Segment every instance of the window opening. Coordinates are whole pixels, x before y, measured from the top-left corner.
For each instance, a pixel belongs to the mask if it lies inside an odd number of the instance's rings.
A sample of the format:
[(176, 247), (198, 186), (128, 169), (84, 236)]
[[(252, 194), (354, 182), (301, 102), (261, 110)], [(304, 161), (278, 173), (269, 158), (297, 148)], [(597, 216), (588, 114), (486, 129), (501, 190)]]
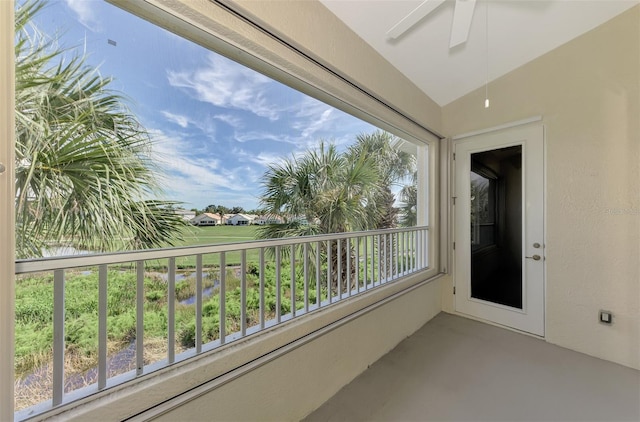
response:
[[(65, 394), (96, 383), (104, 389), (106, 380), (130, 370), (142, 375), (150, 364), (175, 361), (181, 352), (212, 342), (224, 343), (429, 266), (427, 228), (416, 229), (420, 213), (418, 197), (423, 194), (418, 183), (418, 148), (428, 159), (428, 150), (275, 81), (108, 4), (54, 1), (17, 3), (17, 69), (16, 73), (18, 157), (16, 162), (18, 219), (16, 229), (20, 258), (50, 257), (173, 246), (177, 247), (251, 241), (259, 237), (283, 237), (391, 229), (392, 233), (367, 234), (266, 250), (256, 247), (184, 257), (164, 257), (139, 263), (113, 263), (16, 275), (16, 411), (47, 401), (60, 404)], [(54, 303), (64, 306), (63, 325), (55, 323)], [(281, 189), (282, 175), (299, 177), (288, 189)], [(38, 108), (37, 98), (48, 98), (50, 108)], [(65, 335), (59, 344), (51, 341), (62, 330)], [(58, 349), (65, 364), (53, 362)], [(106, 320), (106, 335), (100, 334), (99, 324)]]

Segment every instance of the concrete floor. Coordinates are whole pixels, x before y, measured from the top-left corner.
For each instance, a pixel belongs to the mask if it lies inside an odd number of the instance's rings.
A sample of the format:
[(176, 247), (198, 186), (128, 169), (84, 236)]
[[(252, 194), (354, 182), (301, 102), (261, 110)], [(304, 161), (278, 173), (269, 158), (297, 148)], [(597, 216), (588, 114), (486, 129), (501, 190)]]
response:
[(541, 421), (640, 421), (640, 372), (635, 370), (555, 346), (534, 338), (457, 316), (441, 313), (377, 362), (309, 416), (304, 421)]

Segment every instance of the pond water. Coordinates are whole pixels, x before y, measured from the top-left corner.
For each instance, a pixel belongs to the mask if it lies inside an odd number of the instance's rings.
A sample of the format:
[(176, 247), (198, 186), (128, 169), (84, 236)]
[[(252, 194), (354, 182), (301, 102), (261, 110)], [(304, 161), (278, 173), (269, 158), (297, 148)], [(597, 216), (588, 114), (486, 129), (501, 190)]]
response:
[[(219, 284), (216, 280), (213, 287), (208, 287), (204, 289), (203, 290), (202, 294), (203, 298), (210, 297), (213, 292), (214, 287), (218, 285)], [(196, 298), (195, 294), (194, 296), (188, 298), (179, 302), (181, 304), (187, 305), (191, 305), (195, 304)]]
[(87, 250), (77, 249), (71, 246), (53, 246), (55, 247), (50, 247), (42, 250), (43, 257), (57, 257), (66, 256), (83, 255), (87, 255), (93, 252)]
[[(196, 272), (187, 272), (183, 273), (176, 273), (175, 278), (176, 282), (196, 276)], [(168, 273), (161, 273), (157, 275), (163, 280), (166, 281), (168, 280)], [(203, 270), (202, 275), (203, 279), (208, 277), (210, 273)]]

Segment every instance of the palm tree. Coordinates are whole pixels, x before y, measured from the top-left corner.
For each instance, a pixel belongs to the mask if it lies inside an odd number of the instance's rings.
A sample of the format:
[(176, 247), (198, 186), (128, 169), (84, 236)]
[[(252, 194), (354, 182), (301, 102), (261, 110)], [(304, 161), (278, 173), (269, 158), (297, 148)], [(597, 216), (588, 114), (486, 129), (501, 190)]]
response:
[[(283, 216), (286, 222), (275, 229), (268, 226), (260, 229), (261, 237), (266, 238), (345, 232), (370, 228), (370, 221), (378, 221), (377, 210), (367, 206), (379, 193), (379, 175), (373, 161), (373, 157), (363, 155), (354, 159), (348, 155), (339, 153), (335, 145), (320, 142), (318, 148), (306, 151), (302, 156), (285, 159), (281, 164), (271, 164), (263, 177), (264, 191), (260, 201), (267, 212)], [(301, 223), (301, 217), (307, 222)]]
[(394, 228), (396, 224), (398, 211), (394, 204), (396, 198), (392, 191), (392, 187), (400, 185), (415, 173), (416, 165), (416, 157), (401, 149), (404, 141), (387, 132), (379, 130), (369, 134), (359, 134), (356, 138), (356, 142), (349, 150), (349, 156), (354, 157), (367, 156), (372, 158), (380, 178), (379, 182), (380, 186), (379, 195), (373, 203), (380, 208), (380, 217), (375, 228), (380, 229)]
[(152, 141), (138, 120), (126, 107), (122, 96), (109, 90), (110, 79), (101, 77), (96, 70), (86, 65), (84, 57), (69, 50), (61, 50), (54, 41), (46, 41), (32, 23), (32, 19), (43, 7), (44, 3), (28, 1), (16, 9), (16, 240), (18, 257), (40, 256), (46, 247), (53, 244), (69, 244), (86, 249), (104, 251), (161, 246), (174, 243), (185, 223), (172, 209), (175, 202), (145, 199), (160, 195), (157, 169), (150, 158)]
[[(379, 196), (380, 178), (372, 156), (362, 155), (355, 158), (338, 151), (335, 145), (321, 142), (316, 149), (309, 150), (299, 157), (293, 157), (278, 164), (271, 164), (263, 177), (264, 191), (260, 200), (266, 212), (282, 216), (285, 222), (281, 224), (261, 226), (257, 232), (257, 237), (262, 239), (345, 232), (372, 229), (372, 222), (379, 221), (379, 208), (368, 206)], [(342, 259), (343, 279), (346, 279), (347, 259), (355, 259), (352, 251), (342, 247), (339, 253), (336, 242), (330, 242), (318, 251), (312, 250), (312, 254), (319, 253), (325, 256), (328, 250), (332, 251), (333, 268), (337, 268), (338, 259)], [(334, 273), (331, 287), (335, 289), (338, 275)]]
[[(380, 188), (375, 199), (368, 206), (373, 207), (378, 207), (380, 217), (375, 225), (375, 229), (389, 229), (397, 226), (398, 210), (395, 206), (396, 198), (392, 191), (393, 187), (399, 185), (414, 174), (416, 169), (416, 160), (414, 155), (402, 150), (403, 141), (387, 132), (377, 131), (373, 133), (357, 135), (356, 143), (348, 151), (351, 157), (359, 157), (364, 156), (371, 157), (379, 175)], [(380, 235), (377, 244), (373, 246), (385, 251), (382, 255), (387, 257), (387, 263), (383, 266), (386, 270), (386, 276), (390, 276), (395, 272), (393, 254), (396, 246), (394, 237), (390, 235)]]
[(405, 227), (412, 227), (417, 225), (417, 187), (414, 183), (410, 185), (405, 185), (400, 191), (399, 195), (401, 203), (400, 214), (400, 224)]

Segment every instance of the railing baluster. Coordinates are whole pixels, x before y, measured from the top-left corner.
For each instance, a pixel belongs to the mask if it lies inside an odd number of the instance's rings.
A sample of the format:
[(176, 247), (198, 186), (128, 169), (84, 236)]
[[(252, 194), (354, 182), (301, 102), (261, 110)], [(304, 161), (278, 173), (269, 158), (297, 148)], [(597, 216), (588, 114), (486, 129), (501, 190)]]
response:
[(424, 255), (423, 268), (425, 268), (429, 266), (429, 254), (428, 235), (429, 233), (427, 229), (424, 229), (423, 232)]
[(418, 247), (417, 262), (417, 268), (422, 268), (424, 249), (423, 250), (422, 236), (422, 232), (423, 231), (419, 230), (416, 233), (417, 243)]
[(196, 256), (196, 312), (195, 316), (196, 320), (195, 325), (196, 329), (195, 338), (196, 353), (201, 353), (202, 349), (202, 313), (203, 291), (202, 292), (203, 284), (203, 258), (201, 253)]
[(422, 256), (421, 258), (422, 252), (422, 245), (421, 240), (422, 242), (422, 238), (420, 235), (420, 230), (416, 230), (416, 266), (416, 270), (420, 268), (420, 263), (422, 260)]
[(423, 268), (425, 268), (429, 266), (429, 252), (428, 237), (429, 233), (427, 229), (424, 229), (423, 231), (424, 257), (423, 264)]
[(416, 267), (416, 252), (415, 235), (415, 231), (412, 231), (410, 235), (411, 237), (411, 243), (412, 252), (411, 254), (412, 261), (411, 269), (412, 267), (412, 272), (415, 271)]
[(52, 395), (53, 406), (61, 405), (64, 394), (64, 376), (65, 342), (65, 274), (63, 269), (54, 270), (54, 284), (53, 288), (54, 300), (53, 325), (53, 386), (53, 397)]
[(346, 289), (345, 289), (347, 293), (347, 297), (351, 296), (351, 248), (350, 250), (351, 245), (350, 238), (346, 238), (345, 241), (346, 245), (345, 245), (347, 260), (346, 264), (347, 268)]
[(404, 274), (405, 276), (408, 272), (409, 264), (410, 260), (409, 243), (408, 244), (409, 236), (409, 232), (407, 231), (408, 232), (403, 232), (403, 237), (404, 259), (403, 258), (404, 265)]
[(423, 263), (422, 268), (426, 268), (429, 264), (428, 259), (429, 255), (428, 240), (428, 230), (424, 229), (422, 230), (423, 234)]
[(219, 340), (221, 345), (226, 343), (226, 338), (226, 256), (225, 252), (220, 252), (220, 277), (219, 300)]
[(167, 298), (168, 304), (168, 333), (167, 340), (168, 342), (167, 357), (170, 364), (175, 361), (175, 283), (176, 273), (175, 258), (173, 257), (168, 259), (168, 294)]
[(108, 290), (107, 278), (108, 272), (108, 268), (106, 264), (101, 264), (99, 268), (98, 318), (98, 389), (101, 390), (106, 387), (107, 373), (107, 338)]
[(400, 250), (401, 264), (401, 268), (402, 270), (400, 274), (404, 276), (406, 268), (405, 263), (406, 250), (405, 245), (405, 232), (403, 231), (404, 232), (400, 232)]
[(308, 252), (309, 243), (304, 243), (303, 249), (304, 259), (303, 265), (304, 267), (304, 308), (305, 312), (309, 312), (309, 284), (308, 263), (309, 259)]
[(342, 268), (343, 262), (342, 264), (343, 259), (342, 248), (342, 244), (341, 239), (337, 239), (337, 251), (336, 253), (338, 277), (337, 280), (337, 296), (338, 300), (342, 299)]
[(408, 258), (408, 273), (411, 273), (413, 270), (413, 258), (412, 237), (412, 232), (407, 232), (407, 238)]
[(281, 254), (280, 245), (275, 247), (276, 271), (276, 319), (277, 323), (281, 323)]
[(407, 233), (408, 241), (408, 251), (409, 249), (408, 258), (408, 265), (409, 273), (413, 272), (413, 267), (414, 269), (413, 262), (413, 242), (412, 244), (413, 239), (412, 235), (412, 231), (411, 231)]
[(392, 235), (393, 237), (393, 277), (394, 279), (398, 278), (398, 232), (396, 232)]
[(318, 309), (321, 305), (321, 261), (320, 257), (321, 243), (316, 241), (316, 256), (315, 260), (316, 264), (316, 303)]
[(327, 243), (327, 276), (328, 304), (332, 303), (332, 241), (328, 240)]
[(385, 233), (384, 235), (382, 235), (384, 250), (382, 251), (383, 255), (383, 275), (381, 278), (381, 282), (383, 279), (386, 283), (388, 276), (388, 250), (389, 246), (388, 241), (388, 237)]
[(398, 250), (399, 256), (399, 263), (400, 269), (399, 274), (400, 276), (404, 275), (404, 232), (400, 232), (399, 235), (399, 252)]
[(414, 260), (415, 265), (414, 266), (416, 271), (419, 267), (419, 255), (421, 252), (420, 244), (419, 231), (415, 231), (414, 234), (415, 253)]
[(296, 282), (295, 259), (295, 246), (293, 243), (290, 247), (290, 264), (291, 268), (290, 269), (291, 273), (290, 292), (291, 300), (290, 298), (291, 308), (291, 312), (292, 318), (296, 316)]
[(368, 247), (369, 237), (365, 235), (364, 237), (364, 241), (363, 246), (364, 246), (363, 255), (364, 259), (363, 278), (363, 290), (367, 290), (368, 264), (368, 258), (369, 260), (367, 248), (368, 250)]
[(376, 236), (372, 234), (371, 239), (371, 287), (373, 288), (375, 285), (375, 281), (376, 277), (375, 273), (376, 267), (376, 243), (375, 245), (376, 240)]
[(382, 271), (381, 273), (382, 266), (381, 257), (382, 253), (381, 248), (381, 236), (379, 233), (377, 236), (376, 234), (377, 254), (377, 276), (378, 286), (381, 282), (382, 278)]
[(391, 234), (392, 248), (392, 272), (391, 276), (394, 281), (397, 277), (397, 232)]
[(246, 323), (247, 317), (246, 294), (247, 287), (246, 272), (246, 250), (242, 249), (241, 252), (241, 304), (240, 309), (241, 315), (241, 335), (242, 337), (246, 336)]
[(259, 306), (260, 318), (259, 318), (261, 330), (265, 328), (265, 256), (265, 252), (263, 246), (259, 251), (259, 272), (260, 270), (259, 279)]
[(137, 283), (136, 292), (136, 375), (142, 375), (144, 366), (144, 278), (145, 274), (144, 261), (136, 261), (136, 268), (137, 275), (136, 279)]
[(360, 237), (356, 237), (355, 246), (355, 272), (356, 292), (359, 293), (360, 291), (360, 283), (359, 279), (360, 271), (360, 242), (361, 238)]
[(402, 236), (402, 231), (397, 233), (396, 234), (396, 257), (397, 261), (396, 276), (401, 278), (402, 274), (402, 244), (401, 240)]

